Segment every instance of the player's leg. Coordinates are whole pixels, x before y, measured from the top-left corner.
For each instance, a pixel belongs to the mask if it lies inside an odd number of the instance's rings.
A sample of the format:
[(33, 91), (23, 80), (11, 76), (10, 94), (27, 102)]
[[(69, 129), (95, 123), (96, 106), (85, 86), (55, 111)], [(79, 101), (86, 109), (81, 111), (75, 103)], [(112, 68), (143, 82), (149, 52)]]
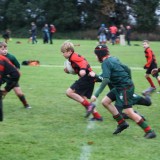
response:
[(118, 124), (116, 129), (113, 133), (113, 134), (117, 134), (121, 132), (125, 129), (129, 127), (128, 123), (126, 122), (125, 121), (121, 114), (120, 114), (116, 108), (112, 103), (111, 95), (113, 94), (108, 93), (110, 94), (106, 94), (108, 95), (104, 97), (102, 101), (102, 105), (112, 114), (114, 119), (116, 120)]
[[(90, 99), (93, 92), (94, 86), (94, 79), (93, 77), (85, 76), (87, 77), (83, 77), (79, 79), (73, 84), (72, 85), (71, 87), (67, 89), (66, 94), (68, 97), (80, 103), (85, 107), (87, 111), (85, 116), (86, 118), (89, 117), (89, 116), (93, 111), (95, 107), (96, 107), (94, 103), (89, 102), (87, 99)], [(85, 97), (87, 98), (84, 98)]]
[(141, 116), (134, 112), (135, 111), (131, 108), (127, 108), (125, 109), (124, 110), (124, 111), (131, 119), (137, 123), (137, 125), (138, 125), (143, 129), (145, 133), (144, 137), (150, 139), (151, 138), (155, 138), (156, 136), (156, 135), (149, 125), (148, 125), (146, 121), (143, 120)]
[(21, 89), (19, 85), (18, 85), (12, 89), (14, 90), (14, 91), (17, 96), (22, 103), (24, 107), (28, 109), (31, 108), (28, 103), (24, 94)]

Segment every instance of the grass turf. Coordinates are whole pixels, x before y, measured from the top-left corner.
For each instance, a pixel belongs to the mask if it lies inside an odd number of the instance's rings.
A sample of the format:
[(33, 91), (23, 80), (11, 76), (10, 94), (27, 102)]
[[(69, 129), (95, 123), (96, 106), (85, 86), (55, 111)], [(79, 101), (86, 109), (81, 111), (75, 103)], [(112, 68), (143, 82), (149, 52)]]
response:
[[(65, 59), (62, 56), (60, 52), (60, 46), (66, 40), (54, 40), (54, 45), (45, 44), (39, 39), (38, 44), (33, 45), (27, 43), (27, 39), (14, 39), (8, 43), (9, 52), (14, 54), (21, 63), (23, 60), (34, 59), (38, 60), (42, 63), (40, 67), (21, 66), (22, 75), (20, 81), (20, 85), (28, 101), (33, 108), (29, 110), (24, 109), (21, 103), (12, 91), (4, 98), (4, 121), (0, 123), (1, 128), (0, 135), (0, 159), (3, 160), (85, 160), (117, 160), (115, 159), (123, 160), (127, 159), (132, 160), (138, 159), (145, 160), (159, 160), (159, 140), (160, 142), (159, 133), (160, 128), (159, 121), (160, 113), (159, 98), (160, 94), (153, 93), (151, 98), (153, 103), (151, 107), (139, 106), (134, 106), (134, 108), (145, 116), (148, 122), (157, 134), (157, 138), (148, 140), (143, 137), (144, 133), (135, 123), (130, 120), (127, 120), (131, 127), (119, 135), (115, 136), (111, 135), (117, 125), (108, 111), (103, 108), (100, 102), (104, 95), (108, 92), (108, 88), (100, 95), (97, 108), (104, 118), (104, 122), (90, 122), (84, 118), (85, 112), (84, 108), (79, 104), (65, 96), (65, 91), (77, 78), (76, 76), (65, 74), (63, 71), (63, 64)], [(113, 56), (117, 56), (123, 62), (132, 68), (132, 75), (136, 88), (136, 93), (142, 94), (140, 93), (149, 86), (148, 82), (144, 78), (145, 71), (143, 67), (145, 63), (145, 59), (141, 42), (132, 42), (132, 46), (108, 45)], [(83, 54), (93, 67), (94, 71), (98, 73), (100, 72), (100, 65), (96, 60), (93, 51), (97, 43), (96, 41), (84, 40), (73, 40), (72, 43), (81, 45), (75, 47), (76, 52)], [(155, 54), (159, 63), (160, 62), (159, 51), (159, 42), (151, 42), (151, 47), (155, 53)], [(159, 87), (155, 79), (154, 81), (159, 91)], [(17, 40), (21, 42), (21, 44), (16, 44)], [(138, 44), (141, 46), (134, 46), (134, 44)], [(96, 83), (95, 89), (98, 85)]]

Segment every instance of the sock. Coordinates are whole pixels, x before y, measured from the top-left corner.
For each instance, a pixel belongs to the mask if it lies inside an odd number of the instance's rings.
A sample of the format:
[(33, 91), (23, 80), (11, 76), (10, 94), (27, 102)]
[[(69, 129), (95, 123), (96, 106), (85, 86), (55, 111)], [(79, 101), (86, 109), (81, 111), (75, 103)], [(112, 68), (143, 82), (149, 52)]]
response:
[(137, 123), (142, 129), (143, 129), (145, 133), (150, 132), (152, 131), (150, 126), (142, 119)]
[(149, 82), (151, 87), (156, 88), (151, 78), (149, 77), (146, 78), (148, 82)]
[(24, 95), (20, 95), (22, 96), (18, 96), (20, 100), (23, 104), (25, 106), (29, 105), (28, 104), (26, 100)]
[(93, 114), (92, 112), (93, 117), (96, 118), (101, 118), (101, 116), (96, 110)]
[(119, 123), (117, 124), (121, 124), (126, 121), (123, 119), (125, 118), (121, 117), (123, 116), (118, 113), (117, 115), (113, 116), (113, 118)]
[(84, 100), (81, 104), (86, 108), (90, 105), (90, 101), (89, 103), (85, 98)]

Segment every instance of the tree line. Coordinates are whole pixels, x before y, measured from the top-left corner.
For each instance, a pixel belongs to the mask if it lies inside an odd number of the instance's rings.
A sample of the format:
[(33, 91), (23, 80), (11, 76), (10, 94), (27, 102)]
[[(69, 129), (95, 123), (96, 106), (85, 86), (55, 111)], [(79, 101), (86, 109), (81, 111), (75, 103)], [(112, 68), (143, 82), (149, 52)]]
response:
[(42, 27), (45, 23), (54, 24), (58, 30), (60, 32), (75, 31), (89, 29), (94, 29), (99, 27), (101, 23), (105, 23), (109, 26), (113, 23), (117, 26), (121, 24), (127, 25), (132, 23), (131, 17), (136, 20), (135, 27), (137, 31), (144, 32), (150, 32), (155, 31), (158, 24), (158, 16), (154, 13), (159, 5), (159, 0), (98, 0), (11, 0), (0, 0), (0, 29), (3, 30), (9, 28), (12, 30), (16, 30), (20, 28), (24, 28), (30, 26), (31, 22), (36, 22), (37, 26)]

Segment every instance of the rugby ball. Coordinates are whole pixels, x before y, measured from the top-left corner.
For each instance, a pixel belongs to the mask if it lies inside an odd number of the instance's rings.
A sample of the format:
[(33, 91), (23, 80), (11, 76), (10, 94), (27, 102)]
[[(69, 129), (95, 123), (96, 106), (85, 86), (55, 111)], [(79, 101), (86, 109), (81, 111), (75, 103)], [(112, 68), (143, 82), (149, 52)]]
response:
[(71, 65), (71, 62), (68, 60), (67, 59), (64, 63), (64, 67), (65, 71), (66, 72), (70, 74), (76, 74), (74, 70)]

